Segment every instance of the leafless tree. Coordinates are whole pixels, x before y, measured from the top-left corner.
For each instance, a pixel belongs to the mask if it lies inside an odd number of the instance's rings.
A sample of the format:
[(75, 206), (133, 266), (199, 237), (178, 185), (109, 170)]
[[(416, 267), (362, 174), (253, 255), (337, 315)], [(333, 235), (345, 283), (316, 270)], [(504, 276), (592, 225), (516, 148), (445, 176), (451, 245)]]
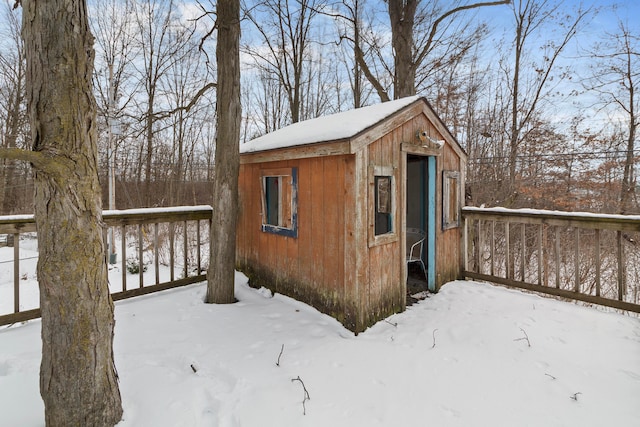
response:
[[(512, 7), (514, 27), (513, 42), (510, 55), (503, 60), (501, 65), (506, 77), (505, 82), (510, 94), (509, 125), (506, 131), (509, 143), (508, 169), (507, 204), (511, 204), (516, 196), (517, 159), (522, 145), (527, 139), (528, 134), (539, 120), (544, 101), (549, 101), (553, 92), (566, 76), (561, 73), (558, 64), (560, 56), (575, 36), (579, 28), (591, 11), (582, 9), (577, 10), (571, 18), (561, 7), (563, 1), (545, 0), (514, 0)], [(547, 33), (555, 38), (540, 37), (542, 31), (548, 30), (551, 23), (561, 32), (557, 37), (551, 32)], [(542, 50), (542, 55), (537, 54)]]
[(247, 16), (260, 35), (260, 44), (255, 45), (245, 44), (243, 49), (254, 58), (255, 66), (273, 76), (283, 88), (288, 102), (291, 122), (297, 122), (301, 120), (305, 84), (309, 79), (309, 66), (312, 54), (311, 50), (313, 22), (322, 6), (320, 0), (266, 0), (258, 3), (252, 8), (246, 11)]
[(158, 105), (160, 94), (160, 80), (165, 77), (173, 63), (183, 60), (179, 53), (185, 52), (184, 46), (189, 43), (194, 32), (194, 28), (185, 26), (184, 21), (180, 21), (173, 0), (149, 0), (134, 3), (134, 17), (136, 26), (138, 30), (137, 39), (142, 57), (138, 60), (134, 61), (145, 96), (139, 100), (140, 115), (144, 142), (140, 147), (140, 155), (138, 167), (138, 177), (144, 176), (144, 204), (151, 205), (151, 184), (154, 174), (166, 172), (160, 168), (153, 168), (153, 161), (154, 147), (157, 143), (156, 136), (157, 130), (158, 112), (165, 110)]
[(122, 407), (113, 355), (114, 315), (108, 285), (105, 250), (102, 234), (102, 210), (97, 168), (96, 109), (91, 80), (94, 59), (93, 38), (89, 28), (86, 2), (82, 0), (23, 0), (22, 32), (26, 62), (26, 94), (33, 149), (0, 148), (0, 157), (17, 159), (31, 163), (35, 171), (35, 217), (38, 234), (39, 257), (37, 269), (42, 323), (42, 356), (40, 376), (40, 391), (45, 405), (45, 418), (47, 426), (76, 425), (113, 426), (122, 418)]
[(640, 208), (635, 191), (637, 184), (635, 170), (637, 158), (635, 141), (639, 122), (640, 98), (635, 91), (640, 84), (640, 37), (632, 31), (629, 24), (619, 19), (617, 33), (605, 33), (603, 41), (599, 42), (589, 54), (595, 61), (592, 71), (592, 76), (585, 81), (585, 85), (589, 90), (598, 94), (600, 99), (600, 108), (610, 112), (610, 120), (614, 126), (619, 126), (619, 130), (614, 130), (612, 149), (622, 151), (624, 159), (622, 163), (623, 172), (618, 205), (618, 212), (625, 214), (638, 212)]
[(206, 303), (235, 303), (234, 288), (235, 266), (236, 230), (238, 207), (238, 179), (240, 162), (239, 145), (241, 115), (240, 94), (240, 66), (239, 51), (240, 29), (240, 9), (239, 0), (219, 0), (217, 4), (217, 46), (216, 51), (217, 73), (217, 132), (215, 156), (215, 173), (213, 207), (213, 215), (216, 225), (211, 228), (210, 259), (207, 277)]
[[(7, 26), (2, 38), (8, 42), (5, 48), (0, 48), (0, 119), (2, 123), (0, 146), (6, 148), (24, 147), (26, 136), (25, 75), (25, 66), (24, 47), (20, 34), (19, 9), (13, 11), (7, 1), (2, 3), (2, 14), (6, 19)], [(24, 188), (18, 188), (17, 178), (21, 175), (29, 172), (21, 169), (21, 164), (15, 160), (9, 159), (0, 159), (0, 213), (15, 213), (20, 210), (19, 201), (20, 192), (32, 195)]]
[[(510, 0), (493, 1), (464, 4), (456, 2), (446, 10), (436, 1), (403, 0), (399, 1), (387, 1), (391, 34), (392, 64), (388, 62), (386, 56), (380, 50), (386, 46), (374, 35), (362, 38), (363, 46), (356, 46), (356, 58), (364, 74), (375, 89), (383, 102), (392, 98), (384, 81), (387, 73), (392, 74), (393, 90), (393, 99), (416, 95), (417, 77), (420, 68), (427, 72), (449, 66), (463, 57), (462, 53), (477, 41), (478, 31), (482, 31), (482, 26), (470, 26), (468, 21), (460, 23), (454, 32), (451, 26), (460, 15), (465, 11), (482, 7), (508, 4)], [(429, 83), (424, 75), (420, 80)], [(375, 66), (376, 60), (381, 66)], [(428, 62), (427, 68), (422, 66)]]

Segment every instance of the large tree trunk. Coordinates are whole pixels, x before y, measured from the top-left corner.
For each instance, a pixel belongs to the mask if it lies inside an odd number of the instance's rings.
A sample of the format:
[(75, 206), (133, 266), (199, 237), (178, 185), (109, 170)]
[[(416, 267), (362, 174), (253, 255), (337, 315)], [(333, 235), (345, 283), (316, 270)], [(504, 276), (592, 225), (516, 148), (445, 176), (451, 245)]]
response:
[(206, 303), (235, 303), (234, 290), (236, 231), (238, 204), (239, 142), (241, 115), (240, 92), (239, 38), (240, 34), (239, 7), (239, 0), (219, 0), (217, 4), (217, 20), (218, 32), (216, 56), (218, 69), (217, 96), (216, 102), (218, 115), (215, 157), (215, 172), (213, 207), (214, 222), (211, 232), (211, 246)]
[(45, 407), (46, 425), (51, 426), (104, 426), (116, 424), (122, 417), (121, 401), (112, 350), (114, 324), (113, 303), (109, 294), (102, 224), (101, 193), (97, 172), (96, 107), (91, 85), (93, 65), (93, 39), (88, 26), (86, 2), (82, 0), (23, 0), (23, 27), (27, 64), (27, 96), (35, 163), (35, 214), (39, 243), (38, 277), (42, 318), (42, 353), (40, 388)]
[(413, 55), (413, 36), (415, 16), (418, 3), (418, 0), (408, 0), (404, 1), (389, 1), (389, 13), (391, 25), (392, 37), (392, 43), (394, 59), (394, 99), (398, 99), (416, 94), (415, 87), (415, 82), (416, 66)]

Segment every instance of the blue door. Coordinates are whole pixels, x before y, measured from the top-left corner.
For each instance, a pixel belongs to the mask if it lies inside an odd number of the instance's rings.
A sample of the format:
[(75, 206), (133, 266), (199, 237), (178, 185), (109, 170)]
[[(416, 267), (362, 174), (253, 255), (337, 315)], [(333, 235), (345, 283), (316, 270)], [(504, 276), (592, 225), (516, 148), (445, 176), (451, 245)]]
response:
[(435, 256), (436, 220), (436, 157), (430, 156), (407, 155), (406, 216), (406, 227), (411, 228), (418, 228), (426, 232), (426, 236), (423, 254), (423, 260), (427, 269), (427, 288), (431, 291), (435, 291)]

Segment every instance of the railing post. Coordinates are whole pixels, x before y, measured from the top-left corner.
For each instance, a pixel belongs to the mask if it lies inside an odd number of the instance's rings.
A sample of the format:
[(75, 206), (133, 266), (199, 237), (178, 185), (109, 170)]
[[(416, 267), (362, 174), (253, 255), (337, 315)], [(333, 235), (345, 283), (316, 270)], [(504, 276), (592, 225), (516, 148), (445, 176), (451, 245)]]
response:
[(468, 235), (469, 219), (466, 215), (464, 218), (463, 241), (463, 249), (464, 253), (463, 260), (464, 266), (463, 270), (468, 272), (469, 268), (469, 257), (468, 253), (469, 249)]
[(14, 233), (13, 235), (14, 259), (14, 312), (17, 313), (20, 311), (20, 298), (19, 293), (20, 277), (19, 254), (20, 237), (18, 233)]
[(556, 272), (555, 276), (556, 288), (560, 288), (560, 233), (559, 228), (557, 225), (555, 228), (555, 268)]
[(601, 267), (600, 262), (601, 264), (600, 253), (600, 229), (595, 229), (595, 255), (596, 277), (596, 296), (600, 297), (601, 279), (601, 273), (600, 271)]
[(508, 220), (505, 223), (505, 253), (506, 275), (507, 280), (512, 278), (512, 270), (510, 250), (510, 224)]
[(617, 261), (618, 269), (617, 273), (618, 295), (618, 300), (622, 301), (625, 293), (624, 278), (624, 264), (623, 255), (622, 236), (622, 232), (618, 230), (616, 235), (617, 251)]
[(122, 291), (127, 291), (127, 282), (126, 277), (127, 269), (126, 240), (126, 226), (123, 224), (120, 229), (121, 229), (121, 253), (122, 253), (121, 257), (122, 269), (121, 267), (122, 273)]
[(478, 246), (475, 252), (475, 261), (477, 268), (477, 273), (482, 273), (483, 269), (482, 263), (483, 259), (482, 255), (484, 247), (484, 244), (482, 235), (483, 231), (482, 226), (482, 220), (478, 218), (477, 223), (477, 236)]
[(575, 239), (574, 266), (574, 275), (575, 273), (574, 280), (575, 280), (574, 287), (574, 291), (578, 293), (580, 292), (580, 264), (579, 260), (580, 248), (580, 235), (579, 228), (575, 227)]
[(543, 230), (544, 224), (539, 224), (538, 229), (538, 251), (537, 262), (538, 266), (537, 279), (538, 285), (542, 285), (543, 281), (542, 275), (543, 273), (543, 265), (545, 262), (543, 250)]
[(520, 226), (521, 230), (521, 252), (520, 275), (521, 279), (524, 283), (526, 281), (525, 276), (525, 270), (526, 248), (526, 231), (525, 224), (521, 222)]
[(183, 248), (184, 262), (184, 273), (183, 277), (188, 277), (188, 245), (187, 226), (187, 222), (185, 219), (183, 227), (183, 244), (184, 250)]
[(174, 277), (175, 261), (174, 254), (175, 246), (174, 248), (175, 240), (175, 223), (171, 222), (169, 225), (169, 235), (170, 243), (169, 241), (170, 265), (170, 280), (174, 282)]
[(142, 230), (142, 224), (138, 224), (138, 248), (139, 280), (139, 288), (144, 288), (143, 267), (143, 243), (144, 245)]
[(199, 275), (201, 272), (201, 250), (200, 245), (201, 247), (200, 226), (200, 220), (196, 220), (196, 231), (197, 237), (196, 235), (197, 247), (197, 274)]
[(160, 283), (159, 274), (159, 258), (158, 249), (159, 245), (158, 230), (159, 225), (156, 221), (154, 224), (154, 259), (155, 279), (155, 283), (158, 284)]
[(491, 224), (491, 229), (490, 254), (491, 260), (490, 269), (490, 273), (491, 275), (495, 275), (495, 225), (496, 221), (492, 219)]

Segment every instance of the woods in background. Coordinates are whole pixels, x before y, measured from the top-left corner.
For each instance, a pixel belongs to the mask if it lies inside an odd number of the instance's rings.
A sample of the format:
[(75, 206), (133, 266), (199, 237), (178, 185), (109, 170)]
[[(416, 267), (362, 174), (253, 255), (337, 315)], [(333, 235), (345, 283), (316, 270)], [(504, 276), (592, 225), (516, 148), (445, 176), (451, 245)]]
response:
[[(291, 123), (415, 93), (426, 97), (469, 154), (467, 202), (475, 205), (540, 208), (615, 213), (640, 213), (636, 173), (639, 150), (635, 146), (638, 102), (634, 84), (638, 82), (638, 32), (622, 9), (578, 8), (560, 0), (464, 1), (406, 0), (398, 3), (375, 0), (246, 0), (241, 11), (242, 116), (241, 143)], [(216, 31), (206, 38), (215, 20), (216, 2), (94, 0), (89, 5), (96, 52), (93, 86), (98, 106), (99, 173), (106, 207), (109, 155), (114, 165), (116, 208), (211, 203), (216, 131), (215, 49)], [(0, 58), (0, 142), (3, 148), (25, 147), (30, 130), (26, 119), (24, 53), (20, 35), (21, 9), (12, 10), (13, 0), (2, 3)], [(29, 165), (4, 158), (0, 170), (0, 214), (33, 213), (33, 179)], [(600, 25), (605, 18), (614, 25), (607, 27)]]

